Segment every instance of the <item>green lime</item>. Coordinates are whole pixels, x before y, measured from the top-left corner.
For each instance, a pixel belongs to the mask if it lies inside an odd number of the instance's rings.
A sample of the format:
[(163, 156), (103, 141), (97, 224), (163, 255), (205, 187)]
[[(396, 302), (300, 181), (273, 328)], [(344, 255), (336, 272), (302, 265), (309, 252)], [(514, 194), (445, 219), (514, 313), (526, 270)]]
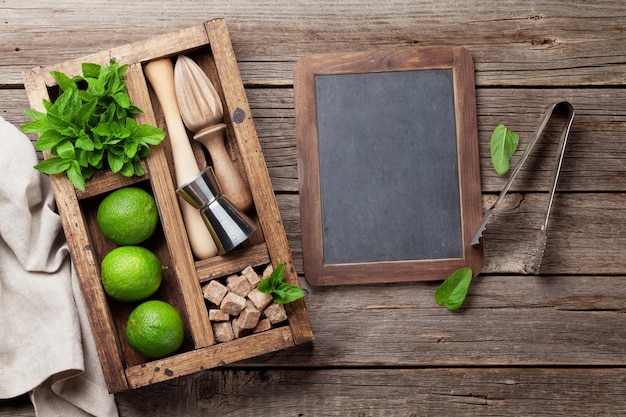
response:
[(157, 300), (151, 300), (143, 303), (136, 307), (131, 313), (128, 319), (126, 330), (126, 335), (129, 345), (136, 351), (142, 355), (149, 358), (160, 358), (168, 355), (179, 349), (182, 344), (184, 337), (184, 330), (182, 317), (175, 307), (163, 301)]
[(145, 190), (135, 187), (125, 187), (113, 191), (102, 200), (97, 209), (96, 220), (99, 228), (103, 235), (118, 245), (136, 245), (148, 239), (154, 232), (158, 223), (158, 210), (153, 196)]
[(120, 246), (109, 252), (103, 259), (101, 263), (101, 278), (104, 289), (107, 294), (118, 301), (131, 302), (146, 298), (153, 294), (161, 285), (163, 271), (162, 264), (154, 253), (144, 247), (136, 246)]

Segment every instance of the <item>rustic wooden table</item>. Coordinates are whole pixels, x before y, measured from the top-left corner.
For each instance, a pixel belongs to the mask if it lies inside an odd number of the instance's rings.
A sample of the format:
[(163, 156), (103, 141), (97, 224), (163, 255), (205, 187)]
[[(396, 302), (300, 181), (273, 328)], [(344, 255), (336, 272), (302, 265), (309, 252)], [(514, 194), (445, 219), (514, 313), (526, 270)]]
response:
[[(20, 73), (33, 66), (52, 64), (176, 30), (218, 17), (226, 19), (296, 263), (301, 268), (300, 230), (292, 73), (296, 60), (306, 53), (456, 45), (467, 47), (475, 62), (483, 197), (485, 207), (496, 197), (507, 179), (496, 176), (489, 162), (489, 136), (500, 122), (519, 132), (523, 146), (530, 139), (546, 106), (558, 100), (570, 100), (576, 111), (551, 221), (543, 267), (538, 275), (526, 274), (536, 244), (527, 231), (539, 222), (549, 185), (549, 149), (540, 149), (508, 194), (505, 209), (486, 230), (486, 266), (472, 285), (464, 307), (455, 313), (436, 305), (432, 298), (438, 283), (422, 283), (323, 288), (310, 287), (301, 276), (316, 340), (311, 344), (116, 395), (121, 416), (222, 415), (245, 416), (507, 416), (618, 416), (626, 414), (626, 328), (623, 315), (626, 303), (626, 152), (621, 148), (626, 132), (626, 3), (618, 0), (466, 1), (440, 0), (354, 1), (155, 1), (3, 0), (0, 4), (0, 116), (17, 125), (27, 121), (21, 110), (29, 107)], [(34, 411), (26, 396), (0, 402), (0, 416), (34, 416)]]

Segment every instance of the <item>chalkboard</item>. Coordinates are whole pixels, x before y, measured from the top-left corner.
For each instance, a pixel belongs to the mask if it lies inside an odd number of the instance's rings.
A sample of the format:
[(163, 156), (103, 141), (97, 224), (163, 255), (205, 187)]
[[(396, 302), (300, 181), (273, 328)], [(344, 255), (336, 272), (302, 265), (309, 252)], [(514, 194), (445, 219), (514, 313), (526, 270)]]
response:
[(469, 243), (482, 218), (472, 57), (464, 48), (450, 48), (411, 48), (389, 51), (310, 55), (298, 61), (294, 73), (303, 257), (305, 277), (312, 285), (335, 285), (444, 279), (459, 267), (470, 266), (477, 274), (483, 266), (483, 244), (473, 246)]

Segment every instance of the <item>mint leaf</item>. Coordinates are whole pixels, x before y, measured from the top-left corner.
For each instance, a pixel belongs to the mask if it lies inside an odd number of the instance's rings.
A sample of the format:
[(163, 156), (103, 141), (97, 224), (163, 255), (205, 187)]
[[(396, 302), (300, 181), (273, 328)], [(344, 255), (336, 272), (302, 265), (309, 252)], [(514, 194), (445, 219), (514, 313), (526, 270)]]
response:
[(67, 171), (67, 175), (69, 180), (72, 184), (76, 188), (82, 191), (86, 190), (85, 189), (85, 179), (82, 173), (81, 168), (77, 160), (73, 160)]
[(119, 172), (123, 175), (127, 177), (134, 175), (135, 170), (133, 164), (130, 162), (125, 162)]
[(67, 138), (57, 131), (52, 129), (48, 129), (43, 132), (38, 139), (35, 144), (35, 148), (38, 150), (45, 151), (50, 150), (58, 145)]
[(273, 271), (270, 275), (259, 282), (257, 289), (261, 292), (271, 294), (273, 298), (273, 301), (279, 304), (287, 304), (305, 296), (306, 294), (302, 289), (296, 286), (283, 282), (285, 266), (281, 262)]
[(287, 304), (305, 296), (305, 292), (301, 288), (285, 283), (281, 283), (278, 288), (275, 292), (274, 301), (279, 304)]
[(122, 168), (124, 164), (124, 160), (120, 157), (111, 152), (110, 151), (107, 155), (107, 161), (112, 172), (116, 173), (120, 171)]
[(65, 91), (70, 90), (74, 88), (76, 88), (76, 84), (74, 80), (73, 80), (69, 77), (61, 72), (55, 71), (51, 71), (50, 73), (56, 81), (60, 87), (61, 91)]
[(129, 96), (124, 92), (118, 92), (113, 95), (113, 99), (123, 108), (128, 109), (131, 105), (131, 100)]
[(457, 310), (463, 303), (467, 294), (468, 289), (472, 279), (473, 273), (472, 269), (467, 266), (456, 271), (440, 285), (435, 294), (435, 302), (440, 305), (444, 306), (450, 310)]
[(102, 67), (100, 65), (93, 63), (83, 63), (82, 66), (82, 71), (84, 76), (86, 77), (90, 77), (97, 78), (99, 75)]
[(24, 110), (23, 113), (33, 121), (24, 124), (20, 127), (24, 133), (33, 133), (44, 132), (47, 130), (52, 128), (47, 118), (46, 113), (33, 110)]
[(62, 158), (70, 160), (75, 159), (76, 155), (74, 146), (70, 140), (64, 140), (55, 147), (55, 153)]
[(164, 138), (165, 134), (162, 130), (150, 125), (144, 124), (136, 127), (134, 134), (138, 140), (144, 143), (151, 145), (156, 145), (160, 143)]
[(509, 169), (509, 161), (511, 157), (515, 152), (519, 144), (519, 135), (503, 125), (498, 125), (494, 130), (491, 137), (490, 145), (491, 157), (494, 168), (499, 175), (503, 175), (507, 173)]
[(59, 157), (51, 157), (53, 158), (46, 159), (35, 165), (35, 168), (41, 172), (48, 175), (57, 174), (61, 173), (67, 170), (71, 166), (71, 161), (63, 159)]

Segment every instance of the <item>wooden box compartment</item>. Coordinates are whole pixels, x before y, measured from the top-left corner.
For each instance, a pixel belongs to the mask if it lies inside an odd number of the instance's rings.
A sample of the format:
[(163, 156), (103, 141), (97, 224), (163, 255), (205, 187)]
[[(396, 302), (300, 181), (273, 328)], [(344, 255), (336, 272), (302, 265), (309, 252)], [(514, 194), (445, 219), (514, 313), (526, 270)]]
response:
[[(112, 57), (121, 65), (130, 64), (126, 76), (128, 91), (133, 101), (144, 112), (136, 117), (138, 123), (149, 123), (167, 131), (160, 105), (144, 75), (142, 65), (154, 59), (184, 54), (198, 63), (214, 83), (222, 101), (227, 131), (225, 141), (229, 154), (251, 190), (254, 206), (251, 216), (257, 225), (256, 233), (240, 247), (224, 255), (202, 260), (195, 259), (186, 236), (179, 204), (184, 204), (176, 194), (173, 166), (168, 137), (144, 160), (146, 174), (142, 177), (127, 178), (109, 171), (98, 174), (88, 181), (84, 192), (76, 190), (64, 175), (52, 175), (51, 180), (63, 226), (77, 272), (85, 305), (108, 388), (112, 393), (135, 388), (246, 359), (314, 340), (305, 304), (302, 299), (286, 305), (288, 320), (268, 330), (221, 343), (215, 341), (208, 315), (209, 304), (203, 297), (201, 286), (208, 281), (225, 277), (251, 266), (260, 272), (268, 265), (285, 264), (285, 281), (298, 286), (298, 278), (265, 163), (226, 26), (222, 19), (216, 19), (197, 26), (48, 67), (40, 67), (25, 71), (23, 76), (31, 108), (43, 111), (42, 99), (53, 100), (59, 89), (49, 71), (60, 71), (70, 76), (80, 74), (82, 63), (87, 62), (107, 65)], [(138, 303), (118, 303), (105, 295), (99, 276), (99, 266), (102, 259), (115, 245), (102, 236), (95, 221), (95, 214), (99, 203), (110, 191), (130, 185), (141, 187), (154, 195), (159, 210), (160, 226), (152, 237), (142, 244), (155, 252), (164, 266), (163, 284), (153, 298), (169, 302), (179, 310), (184, 317), (186, 337), (181, 349), (173, 355), (157, 360), (148, 360), (132, 350), (125, 340), (125, 324), (129, 313)], [(207, 165), (207, 157), (200, 144), (190, 140), (200, 168)]]

